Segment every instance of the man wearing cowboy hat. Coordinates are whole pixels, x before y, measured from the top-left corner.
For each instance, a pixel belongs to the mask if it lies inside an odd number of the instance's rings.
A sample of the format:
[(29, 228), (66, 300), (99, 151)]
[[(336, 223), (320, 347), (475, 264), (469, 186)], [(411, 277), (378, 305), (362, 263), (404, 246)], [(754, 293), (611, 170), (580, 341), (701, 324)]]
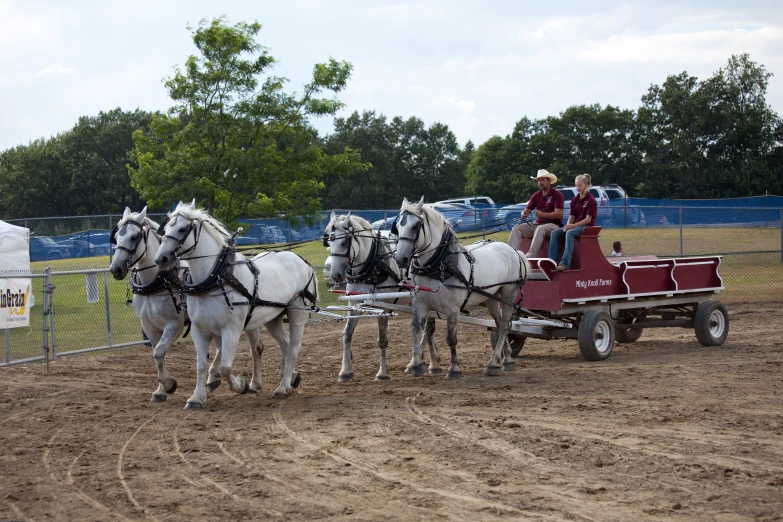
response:
[[(535, 177), (530, 177), (538, 182), (539, 190), (532, 195), (526, 207), (521, 214), (523, 222), (512, 229), (508, 243), (515, 248), (519, 246), (521, 238), (533, 238), (530, 248), (526, 255), (528, 257), (533, 257), (537, 255), (543, 241), (556, 229), (561, 225), (564, 205), (564, 198), (562, 194), (551, 186), (557, 182), (557, 177), (553, 174), (544, 169), (540, 169)], [(536, 219), (533, 223), (526, 221), (532, 210), (536, 210)]]

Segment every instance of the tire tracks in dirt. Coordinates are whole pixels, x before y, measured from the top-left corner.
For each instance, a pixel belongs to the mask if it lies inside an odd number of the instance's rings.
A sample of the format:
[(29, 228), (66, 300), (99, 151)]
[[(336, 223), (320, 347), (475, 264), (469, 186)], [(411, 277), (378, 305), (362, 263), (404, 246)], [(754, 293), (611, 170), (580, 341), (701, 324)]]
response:
[[(122, 520), (130, 520), (120, 513), (110, 508), (104, 504), (85, 493), (80, 487), (76, 485), (72, 475), (72, 468), (79, 457), (84, 454), (86, 450), (83, 450), (75, 460), (70, 465), (66, 473), (66, 482), (64, 483), (57, 478), (50, 464), (49, 459), (50, 450), (64, 428), (60, 428), (51, 436), (47, 443), (42, 456), (42, 461), (46, 472), (54, 483), (64, 489), (72, 489), (75, 496), (91, 507), (97, 510)], [(70, 485), (70, 488), (65, 487)]]
[(143, 429), (158, 416), (160, 412), (157, 412), (152, 415), (136, 429), (132, 435), (126, 441), (123, 445), (121, 450), (117, 458), (117, 469), (116, 473), (122, 487), (131, 503), (141, 512), (148, 515), (155, 520), (158, 520), (153, 516), (149, 515), (148, 510), (142, 507), (135, 498), (124, 476), (123, 469), (123, 462), (125, 454), (129, 446), (140, 432)]
[[(494, 509), (501, 513), (512, 514), (546, 519), (559, 520), (559, 518), (532, 511), (519, 509), (515, 507), (459, 492), (426, 486), (406, 478), (397, 473), (383, 470), (357, 453), (346, 448), (342, 448), (335, 450), (326, 449), (312, 442), (289, 426), (286, 422), (282, 414), (285, 403), (281, 403), (274, 413), (275, 422), (294, 440), (315, 452), (319, 452), (344, 465), (347, 464), (384, 481), (394, 484), (402, 484), (410, 489), (423, 494), (432, 494), (452, 500), (479, 506), (483, 509)], [(457, 513), (451, 513), (450, 516), (457, 517)], [(475, 520), (467, 515), (466, 520)]]

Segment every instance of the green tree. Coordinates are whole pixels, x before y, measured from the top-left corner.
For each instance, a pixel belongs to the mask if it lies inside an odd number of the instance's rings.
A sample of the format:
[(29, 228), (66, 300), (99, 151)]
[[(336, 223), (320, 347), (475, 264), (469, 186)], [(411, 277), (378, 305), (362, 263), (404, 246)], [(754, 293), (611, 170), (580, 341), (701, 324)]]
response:
[(200, 22), (198, 29), (190, 30), (199, 55), (189, 57), (183, 69), (164, 82), (175, 105), (165, 115), (154, 116), (149, 133), (135, 132), (133, 156), (138, 162), (138, 168), (130, 167), (131, 181), (146, 201), (157, 208), (168, 208), (174, 201), (195, 198), (218, 218), (231, 222), (242, 216), (268, 216), (285, 211), (290, 219), (309, 214), (320, 208), (318, 193), (322, 186), (321, 177), (327, 172), (351, 172), (363, 169), (357, 153), (347, 149), (332, 155), (323, 153), (316, 133), (309, 124), (309, 118), (333, 114), (344, 105), (335, 98), (320, 97), (325, 92), (338, 93), (345, 88), (353, 66), (333, 59), (314, 66), (312, 78), (301, 94), (284, 92), (286, 79), (268, 74), (276, 60), (255, 39), (262, 27), (257, 23), (228, 25), (223, 18)]
[(330, 172), (325, 179), (324, 202), (328, 208), (397, 208), (404, 197), (419, 197), (423, 194), (428, 202), (460, 195), (464, 192), (464, 177), (465, 167), (473, 150), (473, 144), (469, 141), (465, 149), (461, 149), (454, 135), (444, 123), (435, 123), (427, 127), (421, 119), (396, 117), (389, 122), (385, 116), (367, 110), (360, 115), (357, 111), (347, 118), (336, 118), (335, 123), (335, 132), (327, 137), (325, 148), (328, 152), (337, 152), (347, 147), (360, 153), (363, 161), (368, 161), (372, 167), (358, 175)]

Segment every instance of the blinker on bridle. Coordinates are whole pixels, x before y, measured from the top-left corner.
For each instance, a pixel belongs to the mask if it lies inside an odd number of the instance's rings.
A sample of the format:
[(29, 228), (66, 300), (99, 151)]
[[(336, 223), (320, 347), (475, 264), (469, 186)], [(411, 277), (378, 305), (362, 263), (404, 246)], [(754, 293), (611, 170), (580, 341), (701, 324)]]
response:
[[(110, 244), (114, 244), (116, 249), (128, 252), (129, 256), (125, 263), (127, 269), (133, 266), (146, 254), (147, 244), (147, 235), (142, 224), (136, 221), (129, 220), (123, 224), (123, 229), (127, 231), (127, 226), (129, 225), (136, 226), (139, 230), (139, 234), (136, 238), (133, 245), (130, 249), (118, 244), (117, 241), (117, 234), (122, 232), (116, 224), (111, 233), (110, 240)], [(142, 240), (143, 238), (145, 247), (143, 252), (134, 261), (132, 258)]]

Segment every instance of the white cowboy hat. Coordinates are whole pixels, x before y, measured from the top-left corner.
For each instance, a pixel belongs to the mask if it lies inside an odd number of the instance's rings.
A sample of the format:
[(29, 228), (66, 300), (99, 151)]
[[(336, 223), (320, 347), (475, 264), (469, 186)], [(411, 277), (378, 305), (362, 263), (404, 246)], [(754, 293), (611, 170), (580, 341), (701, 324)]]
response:
[(531, 177), (531, 179), (548, 178), (551, 182), (553, 184), (557, 182), (557, 177), (553, 174), (544, 169), (540, 169), (535, 177)]

